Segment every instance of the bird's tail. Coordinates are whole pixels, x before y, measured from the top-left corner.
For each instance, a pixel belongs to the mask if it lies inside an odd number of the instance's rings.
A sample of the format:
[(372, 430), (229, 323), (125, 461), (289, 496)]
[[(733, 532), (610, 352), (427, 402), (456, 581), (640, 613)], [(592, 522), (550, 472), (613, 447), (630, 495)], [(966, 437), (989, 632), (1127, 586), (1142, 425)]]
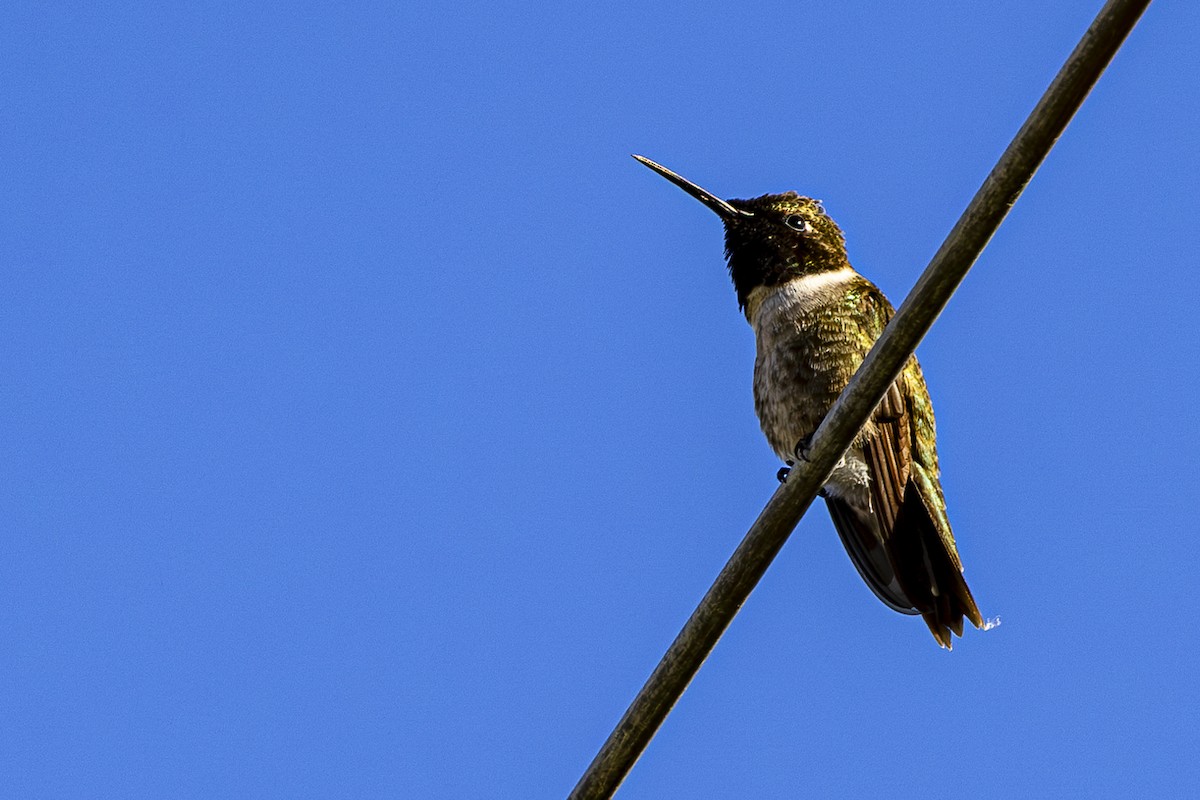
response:
[(877, 531), (878, 522), (841, 499), (829, 497), (827, 503), (833, 522), (850, 558), (863, 579), (881, 601), (894, 610), (907, 614), (920, 614), (939, 644), (949, 650), (952, 646), (951, 633), (962, 637), (964, 617), (978, 628), (983, 628), (983, 619), (964, 579), (954, 543), (943, 538), (915, 484), (909, 481), (890, 531)]
[(906, 487), (904, 499), (887, 542), (888, 551), (897, 579), (914, 608), (920, 613), (937, 642), (947, 649), (951, 648), (951, 632), (962, 637), (964, 616), (977, 628), (983, 628), (984, 623), (975, 601), (964, 579), (953, 539), (947, 542), (939, 531), (914, 482), (910, 481)]

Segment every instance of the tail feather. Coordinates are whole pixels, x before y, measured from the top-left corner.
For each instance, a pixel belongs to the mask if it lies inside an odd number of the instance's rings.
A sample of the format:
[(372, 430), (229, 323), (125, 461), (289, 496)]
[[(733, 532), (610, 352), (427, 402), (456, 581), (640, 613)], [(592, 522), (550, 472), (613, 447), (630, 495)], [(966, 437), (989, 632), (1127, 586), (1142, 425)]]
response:
[(938, 622), (931, 614), (922, 614), (923, 618), (932, 634), (940, 646), (948, 650), (952, 650), (952, 641), (949, 630)]
[(962, 637), (963, 633), (963, 617), (960, 615), (956, 617), (951, 617), (948, 623), (949, 627), (957, 636)]
[(950, 649), (950, 632), (962, 636), (964, 616), (977, 628), (983, 627), (982, 617), (959, 568), (952, 557), (915, 485), (910, 482), (906, 488), (904, 500), (888, 543), (897, 577), (906, 594), (923, 617), (939, 644)]

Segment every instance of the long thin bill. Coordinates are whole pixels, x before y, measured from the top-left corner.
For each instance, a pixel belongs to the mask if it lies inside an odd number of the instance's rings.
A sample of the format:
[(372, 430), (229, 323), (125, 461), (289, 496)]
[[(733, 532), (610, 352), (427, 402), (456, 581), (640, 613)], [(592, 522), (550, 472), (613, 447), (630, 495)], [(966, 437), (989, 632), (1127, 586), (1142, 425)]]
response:
[(735, 208), (725, 201), (663, 166), (643, 156), (634, 154), (633, 158), (670, 181), (701, 202), (724, 219), (731, 219), (744, 216), (753, 216), (752, 212), (748, 212)]

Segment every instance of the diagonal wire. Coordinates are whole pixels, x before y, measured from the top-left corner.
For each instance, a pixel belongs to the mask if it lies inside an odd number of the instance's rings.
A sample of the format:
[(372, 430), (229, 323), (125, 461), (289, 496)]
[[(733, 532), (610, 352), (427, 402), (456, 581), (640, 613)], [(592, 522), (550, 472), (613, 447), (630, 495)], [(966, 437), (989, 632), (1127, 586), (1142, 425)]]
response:
[(1108, 0), (995, 166), (861, 366), (813, 436), (808, 462), (799, 463), (768, 503), (573, 790), (568, 800), (595, 800), (612, 797), (785, 542), (837, 462), (932, 325), (1146, 8), (1151, 0)]

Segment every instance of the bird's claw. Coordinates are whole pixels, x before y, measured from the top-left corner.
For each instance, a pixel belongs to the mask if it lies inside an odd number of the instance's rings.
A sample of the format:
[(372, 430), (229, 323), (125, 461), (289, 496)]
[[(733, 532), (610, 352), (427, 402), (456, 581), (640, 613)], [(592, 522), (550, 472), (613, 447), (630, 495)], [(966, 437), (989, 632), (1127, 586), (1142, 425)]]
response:
[[(780, 468), (777, 473), (777, 478), (780, 484), (786, 484), (789, 475), (795, 462), (789, 460), (785, 462), (788, 465)], [(822, 485), (817, 492), (817, 497), (826, 498), (828, 497), (826, 490)]]
[(808, 454), (811, 448), (813, 434), (809, 434), (798, 441), (793, 451), (797, 459), (807, 462), (809, 461)]

